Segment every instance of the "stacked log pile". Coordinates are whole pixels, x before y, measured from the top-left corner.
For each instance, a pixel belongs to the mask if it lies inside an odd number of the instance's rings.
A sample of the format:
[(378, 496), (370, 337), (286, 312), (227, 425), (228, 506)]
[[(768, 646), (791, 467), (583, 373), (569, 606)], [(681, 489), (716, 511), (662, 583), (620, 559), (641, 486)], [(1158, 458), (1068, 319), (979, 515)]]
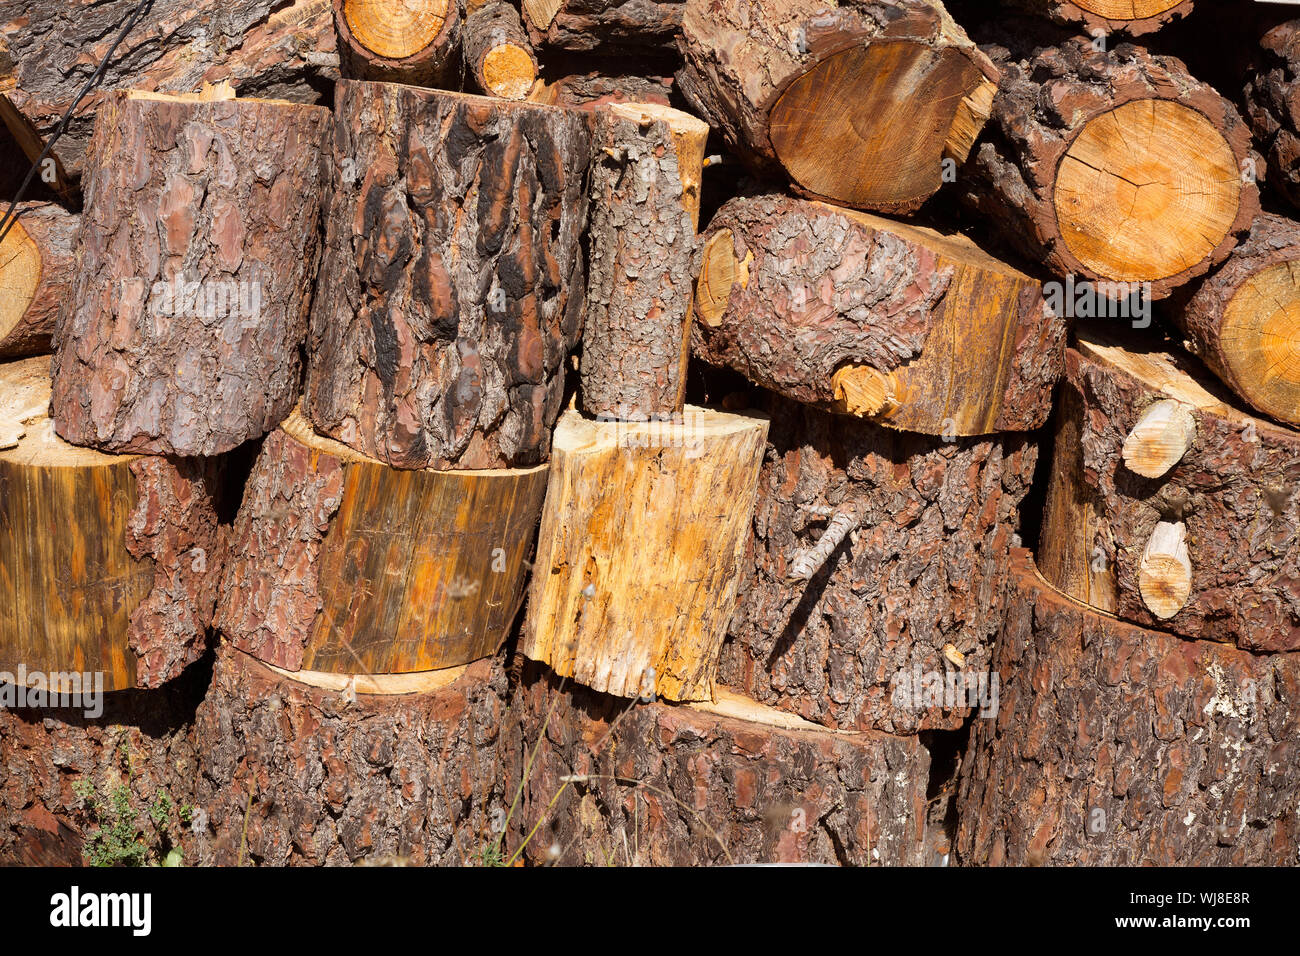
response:
[(1300, 857), (1300, 115), (1294, 105), (1300, 21), (1254, 12), (1213, 65), (1201, 47), (1225, 22), (1193, 0), (337, 0), (85, 3), (78, 15), (0, 0), (0, 161), (0, 298), (0, 736), (0, 862), (229, 865), (1294, 864)]

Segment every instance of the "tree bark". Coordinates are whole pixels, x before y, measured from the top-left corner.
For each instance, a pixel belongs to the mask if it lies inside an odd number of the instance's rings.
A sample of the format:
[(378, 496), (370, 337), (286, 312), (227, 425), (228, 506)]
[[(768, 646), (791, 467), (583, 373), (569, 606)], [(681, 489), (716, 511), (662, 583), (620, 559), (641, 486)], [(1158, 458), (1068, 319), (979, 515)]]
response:
[(464, 54), (467, 71), (480, 91), (485, 94), (513, 100), (527, 100), (537, 81), (538, 65), (529, 39), (516, 8), (505, 2), (493, 2), (482, 6), (468, 15), (465, 25)]
[(191, 99), (121, 90), (102, 106), (100, 127), (89, 151), (86, 202), (78, 244), (76, 282), (56, 328), (52, 402), (57, 431), (69, 442), (114, 451), (193, 456), (219, 454), (266, 433), (287, 415), (297, 399), (310, 293), (318, 265), (321, 157), (329, 114), (324, 108), (272, 101), (205, 98), (226, 95), (219, 90)]
[(582, 407), (588, 414), (623, 420), (642, 420), (679, 412), (683, 404), (702, 172), (708, 125), (686, 113), (648, 104), (612, 105), (595, 112), (591, 172), (587, 307), (581, 364)]
[(690, 0), (684, 13), (682, 48), (686, 59), (677, 83), (696, 111), (722, 132), (729, 146), (761, 173), (784, 171), (801, 194), (861, 208), (903, 213), (915, 210), (943, 184), (946, 160), (962, 164), (985, 123), (999, 73), (937, 1), (907, 0), (833, 6), (823, 0), (795, 0), (777, 5), (761, 0)]
[[(762, 702), (831, 728), (901, 733), (960, 727), (971, 710), (968, 694), (930, 704), (907, 691), (920, 679), (945, 681), (962, 671), (976, 675), (986, 671), (1001, 611), (1008, 550), (1018, 542), (1018, 508), (1029, 490), (1037, 458), (1037, 445), (1020, 435), (945, 440), (892, 431), (771, 396), (763, 404), (773, 417), (755, 512), (753, 550), (747, 554), (738, 603), (719, 662), (717, 681)], [(842, 514), (854, 528), (824, 554), (812, 554)]]
[(694, 355), (708, 363), (728, 366), (758, 384), (820, 408), (864, 416), (901, 430), (952, 436), (1035, 429), (1046, 422), (1065, 347), (1066, 325), (1045, 306), (1040, 283), (985, 253), (960, 234), (946, 235), (844, 209), (772, 194), (732, 199), (717, 211), (704, 235), (693, 337)]
[(219, 649), (211, 686), (198, 711), (193, 732), (199, 756), (198, 800), (208, 825), (197, 834), (199, 863), (205, 865), (459, 864), (478, 860), (504, 823), (507, 782), (502, 772), (506, 759), (498, 750), (505, 710), (505, 675), (500, 663), (488, 660), (443, 672), (385, 695), (321, 688), (298, 682), (226, 644)]
[(541, 81), (537, 84), (529, 98), (533, 102), (593, 110), (609, 104), (624, 103), (649, 104), (665, 107), (670, 106), (672, 77), (612, 76), (594, 72), (564, 76), (552, 82)]
[(1182, 307), (1173, 312), (1174, 321), (1189, 336), (1193, 352), (1241, 398), (1256, 409), (1285, 422), (1300, 424), (1300, 225), (1277, 216), (1264, 215), (1256, 220), (1249, 236), (1218, 269), (1203, 281)]
[(231, 551), (216, 623), (237, 648), (289, 671), (312, 670), (347, 674), (400, 673), (451, 667), (494, 654), (509, 634), (523, 599), (527, 568), (546, 484), (546, 465), (514, 471), (400, 472), (315, 434), (297, 411), (267, 439), (245, 489), (242, 506), (231, 535)]
[[(286, 6), (276, 0), (156, 0), (110, 60), (102, 85), (85, 98), (53, 151), (72, 182), (80, 177), (98, 109), (115, 90), (131, 88), (186, 94), (206, 83), (230, 82), (244, 98), (258, 96), (311, 104), (327, 101), (339, 73), (329, 0), (295, 0)], [(71, 16), (67, 4), (40, 0), (0, 0), (0, 27), (9, 42), (16, 65), (16, 88), (8, 94), (12, 104), (44, 138), (49, 136), (135, 5), (135, 0), (78, 0)]]
[(5, 294), (0, 303), (0, 359), (8, 359), (49, 352), (60, 303), (71, 298), (75, 277), (74, 245), (80, 218), (54, 203), (24, 202), (17, 207), (15, 220), (0, 245), (0, 289)]
[(524, 798), (511, 823), (507, 849), (532, 863), (561, 865), (717, 865), (731, 863), (838, 863), (846, 865), (919, 865), (922, 861), (929, 754), (916, 738), (873, 733), (836, 734), (721, 690), (717, 703), (680, 705), (619, 700), (561, 680), (537, 664), (528, 664), (517, 696), (519, 749), (524, 759), (537, 753), (524, 783)]
[(675, 54), (686, 0), (523, 0), (521, 5), (524, 22), (535, 45), (586, 53), (597, 52), (608, 54), (629, 53), (666, 56)]
[(1121, 31), (1135, 37), (1155, 32), (1164, 26), (1191, 13), (1193, 8), (1193, 0), (1013, 0), (1017, 6), (1048, 17), (1059, 24), (1081, 28), (1091, 36)]
[[(1191, 359), (1161, 349), (1171, 347), (1081, 329), (1076, 349), (1067, 350), (1066, 375), (1054, 460), (1039, 549), (1042, 575), (1063, 593), (1146, 627), (1172, 630), (1183, 637), (1232, 643), (1257, 653), (1300, 649), (1300, 540), (1296, 519), (1300, 506), (1300, 434), (1254, 418), (1233, 406), (1223, 388)], [(1133, 442), (1129, 437), (1146, 407), (1171, 398), (1186, 408), (1194, 422), (1195, 440), (1176, 464), (1154, 479), (1135, 473), (1125, 459), (1126, 442), (1132, 458)], [(1141, 586), (1143, 553), (1160, 522), (1184, 524), (1191, 568), (1190, 589), (1179, 612), (1165, 618), (1154, 612)]]
[(956, 852), (962, 865), (1206, 866), (1293, 865), (1300, 831), (1296, 808), (1300, 790), (1300, 657), (1294, 654), (1256, 655), (1220, 644), (1187, 640), (1124, 623), (1072, 601), (1038, 578), (1028, 551), (1016, 551), (1005, 623), (998, 640), (994, 664), (1002, 679), (997, 719), (976, 720), (959, 777)]
[(373, 0), (332, 0), (337, 47), (342, 75), (347, 78), (437, 86), (447, 84), (456, 79), (460, 67), (463, 20), (460, 0), (409, 0), (403, 3), (378, 3)]
[[(987, 136), (965, 169), (963, 198), (1013, 246), (1059, 275), (1074, 275), (1099, 283), (1150, 284), (1150, 297), (1159, 299), (1224, 260), (1260, 210), (1249, 130), (1231, 103), (1188, 74), (1179, 59), (1152, 55), (1127, 43), (1101, 53), (1083, 38), (1040, 50), (1026, 62), (1006, 64)], [(1126, 289), (1110, 292), (1112, 298), (1127, 296)]]
[(49, 402), (48, 358), (36, 358), (0, 366), (0, 593), (9, 612), (0, 621), (0, 669), (14, 672), (20, 664), (41, 672), (103, 672), (106, 690), (158, 686), (178, 674), (205, 651), (224, 554), (218, 521), (221, 466), (217, 461), (110, 455), (68, 445), (55, 435), (45, 411)]
[(1244, 88), (1245, 113), (1267, 161), (1266, 185), (1293, 207), (1300, 208), (1300, 104), (1296, 103), (1294, 93), (1300, 73), (1300, 20), (1292, 20), (1273, 27), (1260, 39), (1260, 48), (1248, 73)]
[(521, 652), (601, 692), (619, 696), (658, 695), (674, 701), (709, 699), (716, 659), (734, 603), (768, 423), (760, 416), (723, 413), (689, 406), (675, 421), (641, 423), (593, 422), (570, 410), (557, 427)]
[(527, 466), (544, 461), (563, 398), (565, 357), (581, 335), (585, 276), (579, 240), (587, 219), (586, 173), (590, 151), (589, 118), (579, 111), (392, 85), (340, 82), (335, 106), (334, 187), (328, 213), (322, 279), (313, 307), (305, 411), (318, 430), (396, 468), (483, 468)]

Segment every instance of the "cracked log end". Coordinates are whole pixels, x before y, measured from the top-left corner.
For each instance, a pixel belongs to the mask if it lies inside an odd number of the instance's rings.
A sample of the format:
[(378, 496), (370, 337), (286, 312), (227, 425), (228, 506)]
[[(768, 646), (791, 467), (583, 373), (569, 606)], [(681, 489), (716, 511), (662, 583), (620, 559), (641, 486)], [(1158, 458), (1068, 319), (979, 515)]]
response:
[(484, 84), (491, 94), (505, 99), (522, 100), (527, 97), (537, 79), (537, 69), (532, 56), (527, 50), (515, 44), (506, 43), (489, 50), (484, 57), (482, 69)]
[(1283, 421), (1300, 425), (1300, 262), (1288, 261), (1268, 267), (1242, 283), (1227, 304), (1218, 331), (1219, 353), (1225, 369), (1225, 378), (1239, 394), (1255, 407)]
[(353, 37), (361, 46), (378, 56), (390, 59), (401, 59), (415, 55), (436, 41), (441, 33), (449, 12), (450, 0), (404, 0), (400, 3), (387, 2), (387, 0), (341, 0), (342, 14)]
[(15, 221), (0, 244), (0, 342), (4, 342), (20, 323), (32, 304), (41, 281), (42, 271), (40, 250), (19, 221)]
[(1122, 452), (1125, 463), (1130, 471), (1148, 478), (1159, 478), (1180, 461), (1195, 441), (1195, 421), (1189, 409), (1185, 404), (1168, 398), (1155, 403), (1144, 410), (1123, 444)]
[(1175, 616), (1186, 604), (1192, 589), (1192, 571), (1186, 539), (1186, 529), (1183, 523), (1158, 522), (1148, 541), (1142, 556), (1139, 572), (1139, 585), (1142, 599), (1147, 608), (1160, 619), (1167, 620)]
[(748, 253), (743, 263), (735, 259), (732, 231), (723, 229), (711, 236), (704, 245), (700, 271), (696, 289), (695, 313), (699, 320), (710, 327), (718, 327), (723, 321), (732, 287), (738, 282), (745, 288), (748, 284), (748, 267), (753, 255)]
[(846, 366), (835, 372), (832, 381), (834, 398), (843, 412), (861, 417), (868, 417), (889, 413), (898, 407), (892, 373), (878, 371), (868, 366)]

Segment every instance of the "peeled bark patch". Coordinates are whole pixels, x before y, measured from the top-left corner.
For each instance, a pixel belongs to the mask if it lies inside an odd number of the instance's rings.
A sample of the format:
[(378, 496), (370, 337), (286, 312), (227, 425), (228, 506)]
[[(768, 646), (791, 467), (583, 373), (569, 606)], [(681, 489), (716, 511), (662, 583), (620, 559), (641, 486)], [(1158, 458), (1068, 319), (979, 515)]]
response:
[(298, 395), (301, 370), (298, 352), (306, 334), (307, 310), (318, 263), (321, 162), (329, 112), (322, 108), (272, 101), (172, 97), (120, 90), (101, 106), (96, 136), (89, 151), (85, 207), (78, 244), (78, 270), (71, 300), (65, 302), (56, 331), (53, 404), (56, 429), (69, 441), (106, 450), (193, 456), (219, 454), (266, 433), (287, 415)]
[(721, 690), (717, 703), (682, 705), (623, 701), (560, 680), (539, 665), (528, 665), (517, 693), (519, 749), (523, 760), (538, 749), (505, 845), (513, 856), (534, 826), (538, 828), (519, 855), (530, 862), (562, 865), (720, 865), (730, 863), (839, 863), (845, 865), (919, 865), (922, 860), (929, 754), (915, 737), (829, 732)]
[[(1030, 488), (1038, 446), (1023, 436), (945, 440), (887, 430), (876, 425), (818, 411), (774, 396), (764, 403), (773, 417), (754, 516), (754, 539), (718, 669), (718, 681), (762, 702), (831, 728), (882, 730), (895, 733), (958, 728), (973, 708), (964, 676), (960, 696), (946, 688), (962, 674), (972, 674), (977, 697), (979, 675), (986, 673), (1002, 607), (1009, 548), (1017, 541), (1018, 507)], [(846, 516), (851, 529), (813, 555), (839, 517)], [(964, 663), (959, 670), (946, 648), (950, 645)]]
[(955, 848), (963, 865), (1211, 866), (1294, 865), (1300, 830), (1296, 807), (1300, 789), (1300, 655), (1256, 655), (1220, 644), (1189, 640), (1133, 626), (1087, 608), (1057, 592), (1038, 577), (1028, 551), (1016, 552), (1005, 623), (997, 640), (994, 665), (1003, 678), (997, 719), (976, 720), (960, 777)]
[(587, 219), (586, 174), (590, 149), (589, 118), (580, 111), (394, 85), (345, 81), (338, 85), (333, 155), (334, 187), (329, 205), (322, 279), (313, 307), (305, 412), (320, 431), (396, 468), (487, 468), (525, 466), (544, 462), (563, 397), (563, 361), (581, 333), (585, 273), (578, 241)]

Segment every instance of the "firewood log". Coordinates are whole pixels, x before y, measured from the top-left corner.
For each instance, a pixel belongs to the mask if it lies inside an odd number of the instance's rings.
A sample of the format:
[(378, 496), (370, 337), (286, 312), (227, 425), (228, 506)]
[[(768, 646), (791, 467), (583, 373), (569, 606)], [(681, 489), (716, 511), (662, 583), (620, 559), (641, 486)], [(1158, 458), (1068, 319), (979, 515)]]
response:
[(837, 207), (773, 194), (732, 199), (716, 213), (704, 234), (692, 348), (697, 358), (734, 369), (755, 383), (822, 408), (868, 417), (898, 429), (950, 437), (1037, 428), (1046, 421), (1064, 353), (1065, 324), (1046, 307), (1039, 282), (990, 256), (960, 234), (948, 235)]
[(109, 455), (67, 444), (56, 435), (46, 414), (50, 398), (49, 359), (41, 357), (0, 365), (0, 594), (8, 611), (0, 620), (0, 670), (103, 672), (105, 690), (160, 686), (202, 655), (206, 647), (223, 560), (223, 543), (218, 523), (221, 466), (214, 460)]
[(494, 654), (507, 637), (522, 602), (527, 567), (546, 484), (546, 465), (517, 470), (444, 472), (396, 470), (316, 434), (296, 410), (265, 442), (245, 488), (243, 502), (230, 537), (230, 553), (216, 623), (238, 648), (289, 671), (309, 670), (349, 674), (388, 674), (451, 667)]
[(53, 368), (53, 415), (58, 433), (68, 441), (105, 450), (193, 456), (219, 454), (266, 433), (286, 416), (298, 397), (308, 307), (319, 258), (319, 212), (323, 187), (321, 152), (328, 134), (329, 113), (324, 108), (272, 100), (236, 99), (226, 86), (188, 97), (119, 90), (100, 106), (97, 134), (87, 155), (86, 202), (79, 234), (74, 292), (59, 314)]
[(537, 81), (538, 64), (517, 9), (506, 2), (493, 2), (482, 5), (467, 16), (464, 31), (464, 56), (467, 72), (484, 94), (515, 100), (527, 99)]
[(1072, 275), (1107, 286), (1097, 290), (1113, 298), (1128, 297), (1130, 283), (1157, 300), (1224, 260), (1259, 212), (1256, 162), (1248, 128), (1231, 103), (1187, 73), (1179, 59), (1154, 55), (1127, 43), (1102, 52), (1084, 38), (1039, 50), (1027, 62), (1006, 64), (987, 135), (962, 173), (963, 199), (994, 226), (1005, 241), (1060, 276)]
[(1154, 32), (1177, 19), (1187, 16), (1193, 10), (1193, 0), (1011, 0), (1014, 5), (1049, 17), (1056, 22), (1070, 27), (1080, 27), (1090, 35), (1107, 34), (1120, 31), (1135, 37)]
[(895, 212), (913, 211), (942, 186), (946, 173), (963, 163), (986, 120), (999, 73), (936, 0), (911, 0), (835, 5), (823, 0), (791, 0), (778, 4), (760, 0), (689, 0), (683, 19), (684, 66), (678, 75), (678, 86), (697, 112), (723, 133), (728, 145), (761, 172), (784, 172), (801, 194), (856, 207)]
[(1296, 806), (1300, 793), (1300, 654), (1258, 655), (1218, 643), (1188, 640), (1122, 622), (1063, 596), (1038, 576), (1028, 551), (1016, 552), (1005, 619), (993, 661), (1003, 680), (996, 719), (974, 720), (970, 745), (961, 766), (957, 805), (956, 857), (964, 865), (1201, 866), (1294, 865), (1297, 841)]
[(521, 7), (524, 21), (535, 46), (590, 53), (595, 52), (609, 54), (632, 53), (655, 56), (675, 55), (685, 0), (522, 0)]
[(461, 0), (405, 0), (399, 3), (388, 0), (332, 0), (337, 46), (342, 76), (350, 78), (435, 86), (447, 84), (458, 77), (461, 61), (461, 43), (463, 23)]
[(768, 423), (761, 416), (720, 412), (690, 406), (673, 420), (636, 423), (590, 421), (573, 410), (558, 422), (521, 652), (599, 691), (618, 696), (659, 695), (671, 700), (708, 700), (717, 656), (735, 600)]
[(919, 865), (922, 860), (929, 754), (917, 738), (874, 733), (835, 733), (719, 688), (717, 701), (680, 705), (621, 700), (562, 680), (537, 664), (527, 664), (518, 693), (518, 743), (511, 749), (532, 760), (505, 847), (530, 863), (558, 865), (713, 865), (747, 863), (811, 863), (853, 865)]
[(632, 103), (651, 104), (664, 107), (669, 107), (672, 77), (652, 77), (608, 75), (595, 72), (563, 76), (550, 82), (539, 81), (529, 96), (530, 101), (544, 104), (574, 107), (592, 110), (604, 105), (618, 103)]
[(582, 111), (387, 84), (341, 81), (335, 101), (334, 187), (326, 214), (326, 250), (313, 307), (304, 411), (318, 430), (396, 468), (486, 468), (530, 466), (544, 461), (563, 398), (565, 358), (581, 333), (586, 273), (579, 243), (587, 215), (586, 172), (590, 155), (590, 118)]
[(56, 203), (20, 203), (12, 225), (0, 246), (0, 358), (7, 359), (49, 352), (60, 303), (71, 298), (75, 275), (74, 243), (80, 217), (66, 211)]
[(1225, 389), (1195, 361), (1145, 337), (1122, 337), (1092, 328), (1080, 330), (1076, 347), (1068, 351), (1050, 482), (1039, 544), (1039, 564), (1044, 578), (1067, 595), (1145, 627), (1166, 629), (1188, 638), (1228, 642), (1256, 652), (1300, 649), (1300, 494), (1300, 433), (1257, 419), (1236, 407)]
[(1295, 92), (1300, 74), (1300, 20), (1293, 20), (1277, 25), (1264, 34), (1244, 85), (1244, 99), (1246, 115), (1267, 162), (1266, 184), (1269, 188), (1295, 208), (1300, 208), (1300, 104), (1295, 103)]

